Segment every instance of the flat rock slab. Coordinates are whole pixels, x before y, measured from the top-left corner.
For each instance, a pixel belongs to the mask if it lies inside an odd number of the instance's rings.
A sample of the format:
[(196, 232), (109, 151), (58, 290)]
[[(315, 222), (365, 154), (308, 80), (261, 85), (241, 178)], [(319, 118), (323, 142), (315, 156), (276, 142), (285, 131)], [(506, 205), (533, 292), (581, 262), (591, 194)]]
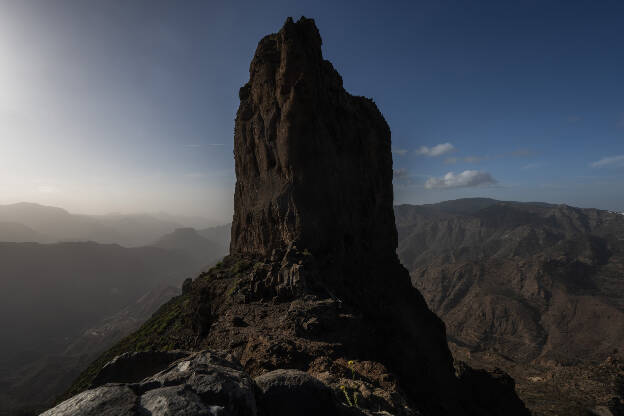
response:
[(123, 416), (128, 415), (145, 416), (256, 416), (255, 384), (239, 364), (211, 351), (193, 352), (177, 352), (173, 355), (151, 353), (147, 354), (128, 354), (118, 357), (105, 367), (107, 378), (116, 379), (116, 372), (110, 369), (119, 368), (123, 369), (118, 373), (123, 377), (133, 375), (133, 379), (147, 368), (144, 359), (157, 357), (149, 366), (156, 362), (160, 366), (172, 357), (184, 357), (165, 365), (165, 369), (140, 381), (123, 384), (109, 384), (86, 391), (71, 398), (46, 412), (41, 416)]
[(108, 385), (83, 392), (63, 402), (57, 406), (43, 413), (41, 416), (124, 416), (137, 415), (138, 406), (137, 405), (138, 397), (128, 386), (120, 385)]

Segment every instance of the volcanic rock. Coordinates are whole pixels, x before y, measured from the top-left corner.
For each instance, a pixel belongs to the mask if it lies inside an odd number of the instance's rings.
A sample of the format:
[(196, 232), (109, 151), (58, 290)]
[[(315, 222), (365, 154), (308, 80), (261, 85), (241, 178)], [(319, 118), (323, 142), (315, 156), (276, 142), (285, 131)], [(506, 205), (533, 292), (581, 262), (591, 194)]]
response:
[(133, 390), (126, 386), (107, 385), (81, 393), (51, 409), (41, 414), (41, 416), (119, 416), (134, 415), (136, 410), (136, 396)]
[[(394, 225), (390, 129), (372, 100), (350, 95), (343, 89), (341, 77), (321, 55), (321, 39), (313, 20), (302, 18), (296, 23), (290, 18), (279, 32), (261, 39), (250, 67), (250, 80), (239, 92), (241, 103), (236, 117), (234, 154), (237, 177), (230, 256), (189, 284), (183, 294), (162, 307), (140, 330), (107, 353), (88, 369), (72, 391), (77, 392), (89, 386), (93, 374), (108, 360), (125, 351), (182, 349), (226, 351), (240, 361), (245, 371), (267, 388), (266, 395), (302, 394), (293, 379), (306, 381), (295, 373), (271, 372), (285, 369), (305, 372), (324, 383), (302, 383), (317, 390), (321, 406), (328, 390), (349, 411), (370, 414), (383, 411), (398, 415), (529, 415), (508, 382), (500, 383), (484, 371), (477, 382), (511, 399), (494, 405), (485, 395), (474, 396), (473, 377), (457, 377), (447, 344), (444, 325), (428, 308), (421, 294), (412, 287), (407, 270), (400, 264), (396, 254), (397, 234)], [(270, 373), (276, 384), (265, 383), (265, 373)]]
[(390, 129), (372, 100), (349, 95), (343, 88), (342, 79), (330, 62), (323, 59), (321, 51), (321, 38), (313, 20), (303, 18), (296, 23), (289, 18), (279, 33), (267, 36), (260, 41), (250, 67), (250, 80), (239, 92), (241, 100), (235, 123), (234, 150), (237, 176), (230, 253), (269, 256), (273, 250), (283, 250), (291, 244), (320, 256), (332, 255), (336, 260), (350, 261), (373, 253), (376, 258), (393, 257), (397, 242), (392, 205), (392, 160), (390, 146)]

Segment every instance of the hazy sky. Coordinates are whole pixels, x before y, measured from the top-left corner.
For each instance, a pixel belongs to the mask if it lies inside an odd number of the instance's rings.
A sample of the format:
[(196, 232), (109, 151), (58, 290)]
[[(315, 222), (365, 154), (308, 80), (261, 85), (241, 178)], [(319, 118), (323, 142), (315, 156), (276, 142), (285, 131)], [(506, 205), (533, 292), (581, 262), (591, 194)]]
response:
[(324, 41), (324, 53), (343, 76), (347, 91), (374, 98), (392, 128), (395, 165), (395, 202), (424, 203), (470, 196), (485, 196), (514, 200), (536, 200), (624, 211), (624, 3), (616, 1), (427, 1), (391, 2), (285, 1), (25, 0), (0, 0), (0, 203), (32, 201), (86, 213), (162, 211), (228, 220), (231, 216), (233, 184), (233, 122), (238, 102), (238, 88), (248, 80), (248, 66), (260, 37), (279, 29), (287, 16), (315, 18)]

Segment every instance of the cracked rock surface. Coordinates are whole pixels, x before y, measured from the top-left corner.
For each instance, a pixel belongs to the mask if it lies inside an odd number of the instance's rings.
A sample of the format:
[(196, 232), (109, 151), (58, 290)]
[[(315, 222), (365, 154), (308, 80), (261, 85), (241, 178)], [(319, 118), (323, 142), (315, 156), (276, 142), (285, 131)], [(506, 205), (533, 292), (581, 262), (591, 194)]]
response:
[(276, 416), (336, 414), (353, 415), (370, 415), (375, 414), (346, 406), (332, 391), (330, 387), (307, 373), (292, 369), (275, 370), (253, 379), (242, 369), (241, 365), (224, 355), (209, 351), (189, 352), (176, 351), (167, 355), (173, 360), (164, 370), (143, 379), (119, 383), (114, 380), (128, 379), (128, 371), (135, 371), (138, 375), (144, 368), (145, 360), (163, 360), (164, 352), (129, 354), (111, 361), (104, 369), (110, 383), (82, 392), (42, 414), (42, 416), (87, 416), (104, 415), (117, 416), (168, 415), (191, 416), (245, 416), (272, 415)]

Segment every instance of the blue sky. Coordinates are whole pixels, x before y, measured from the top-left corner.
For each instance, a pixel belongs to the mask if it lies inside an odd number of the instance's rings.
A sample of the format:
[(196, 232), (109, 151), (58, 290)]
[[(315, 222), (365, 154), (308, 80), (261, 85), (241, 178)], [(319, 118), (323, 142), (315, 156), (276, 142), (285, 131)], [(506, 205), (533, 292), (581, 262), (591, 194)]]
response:
[(155, 211), (200, 215), (226, 221), (231, 217), (234, 178), (232, 148), (234, 115), (238, 104), (238, 88), (248, 80), (248, 67), (259, 38), (280, 28), (287, 16), (315, 18), (324, 42), (324, 53), (342, 75), (348, 92), (373, 98), (392, 129), (395, 171), (395, 199), (397, 203), (428, 203), (468, 196), (485, 196), (510, 200), (534, 200), (624, 211), (624, 19), (624, 3), (613, 1), (432, 1), (388, 2), (286, 1), (240, 2), (125, 0), (0, 0), (0, 178), (0, 204), (25, 200), (60, 206), (84, 213)]

